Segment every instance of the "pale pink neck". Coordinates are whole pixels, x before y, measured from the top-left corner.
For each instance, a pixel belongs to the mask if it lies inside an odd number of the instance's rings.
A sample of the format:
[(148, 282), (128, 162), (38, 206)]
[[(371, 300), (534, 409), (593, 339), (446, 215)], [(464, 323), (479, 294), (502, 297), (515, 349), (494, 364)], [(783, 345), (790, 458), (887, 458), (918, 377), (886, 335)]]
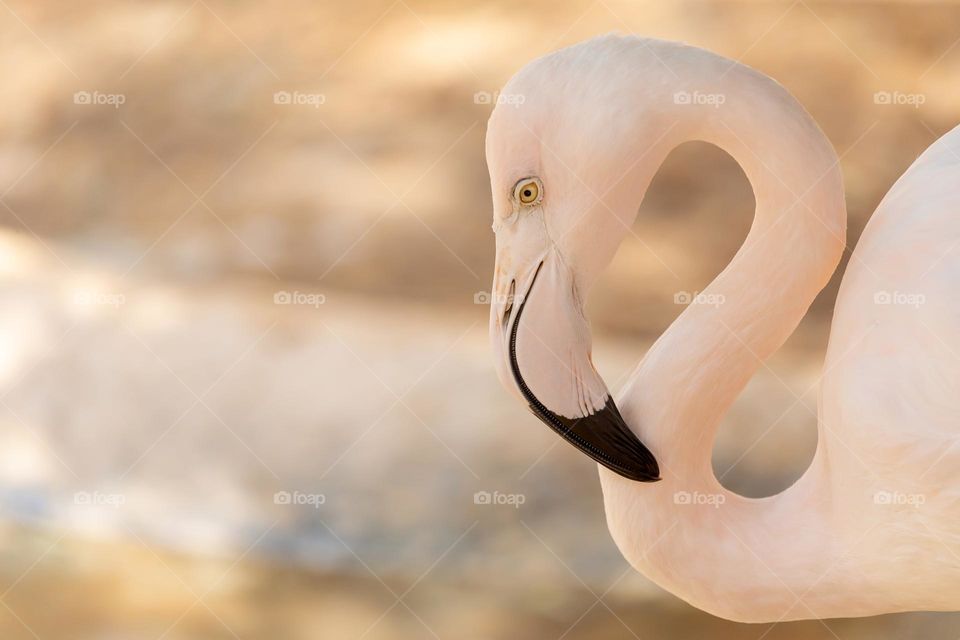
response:
[[(676, 122), (656, 155), (660, 160), (676, 145), (689, 140), (704, 140), (723, 148), (740, 164), (752, 184), (757, 204), (754, 222), (742, 247), (724, 271), (701, 293), (710, 304), (691, 304), (651, 348), (617, 400), (626, 421), (658, 457), (664, 480), (652, 486), (632, 483), (600, 469), (610, 527), (619, 546), (633, 564), (661, 583), (706, 604), (717, 601), (710, 593), (722, 589), (773, 594), (787, 601), (831, 554), (822, 539), (829, 527), (829, 490), (818, 483), (819, 470), (809, 469), (805, 480), (778, 496), (750, 501), (722, 488), (711, 468), (711, 456), (718, 423), (757, 369), (791, 334), (832, 273), (845, 245), (845, 210), (840, 172), (834, 151), (815, 123), (782, 88), (761, 75), (739, 66), (727, 78), (703, 77), (700, 86), (727, 96), (722, 107), (675, 108)], [(677, 493), (713, 495), (722, 507), (677, 504)], [(634, 179), (645, 188), (655, 168), (639, 168)]]

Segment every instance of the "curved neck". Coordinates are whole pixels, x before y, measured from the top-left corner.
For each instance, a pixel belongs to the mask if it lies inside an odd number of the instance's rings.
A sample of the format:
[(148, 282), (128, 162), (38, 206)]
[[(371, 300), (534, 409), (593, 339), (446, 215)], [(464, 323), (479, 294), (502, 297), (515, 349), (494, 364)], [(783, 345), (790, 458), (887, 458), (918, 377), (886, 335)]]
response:
[[(684, 104), (673, 107), (674, 124), (655, 154), (657, 165), (676, 144), (697, 139), (716, 144), (736, 159), (750, 180), (756, 200), (756, 214), (748, 236), (731, 262), (702, 293), (701, 302), (691, 304), (651, 348), (617, 400), (625, 419), (657, 456), (665, 480), (651, 487), (630, 483), (601, 470), (610, 530), (629, 561), (672, 591), (708, 609), (716, 609), (717, 589), (763, 595), (771, 607), (787, 607), (821, 574), (816, 568), (829, 562), (830, 550), (823, 537), (829, 530), (829, 490), (818, 484), (819, 472), (813, 467), (801, 482), (780, 495), (761, 500), (745, 499), (722, 488), (712, 472), (711, 455), (718, 423), (759, 366), (787, 340), (835, 268), (845, 245), (845, 209), (841, 176), (834, 150), (811, 118), (783, 88), (759, 73), (725, 60), (725, 72), (697, 60), (676, 72), (684, 81), (671, 91), (723, 96), (723, 104)], [(638, 167), (630, 178), (645, 189), (657, 167)], [(749, 612), (723, 611), (729, 617), (750, 616)], [(809, 615), (801, 606), (786, 617)]]
[(659, 338), (622, 391), (627, 400), (651, 397), (668, 400), (656, 406), (656, 414), (648, 417), (665, 466), (676, 468), (678, 474), (704, 473), (712, 477), (711, 452), (716, 428), (725, 413), (762, 363), (780, 347), (793, 332), (815, 298), (831, 277), (845, 246), (846, 215), (841, 173), (834, 150), (811, 118), (782, 88), (759, 75), (755, 80), (764, 80), (773, 94), (760, 101), (754, 89), (752, 99), (712, 113), (681, 114), (670, 147), (695, 139), (713, 143), (731, 155), (743, 168), (753, 188), (756, 204), (755, 217), (744, 243), (729, 264)]

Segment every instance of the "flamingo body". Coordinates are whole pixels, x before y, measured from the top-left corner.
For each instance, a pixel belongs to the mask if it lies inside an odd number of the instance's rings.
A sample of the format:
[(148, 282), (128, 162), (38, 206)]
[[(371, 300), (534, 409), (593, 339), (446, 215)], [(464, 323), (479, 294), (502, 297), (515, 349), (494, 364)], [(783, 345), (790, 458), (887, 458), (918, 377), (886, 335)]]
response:
[[(953, 610), (960, 606), (960, 434), (960, 127), (945, 135), (918, 158), (884, 198), (853, 251), (837, 301), (821, 384), (818, 449), (809, 468), (791, 488), (770, 498), (749, 499), (724, 489), (713, 474), (710, 460), (717, 424), (756, 370), (788, 338), (835, 269), (845, 247), (846, 210), (838, 157), (820, 129), (789, 93), (762, 73), (701, 49), (652, 39), (605, 35), (530, 62), (503, 90), (524, 97), (522, 104), (498, 105), (490, 119), (487, 141), (497, 247), (490, 335), (502, 382), (565, 439), (598, 462), (609, 530), (627, 560), (655, 582), (696, 606), (729, 619), (753, 622), (870, 615), (905, 610)], [(722, 147), (738, 161), (753, 186), (757, 207), (754, 223), (740, 251), (702, 294), (722, 304), (691, 304), (651, 348), (614, 401), (592, 364), (583, 300), (627, 233), (650, 181), (669, 151), (687, 140), (704, 140)]]

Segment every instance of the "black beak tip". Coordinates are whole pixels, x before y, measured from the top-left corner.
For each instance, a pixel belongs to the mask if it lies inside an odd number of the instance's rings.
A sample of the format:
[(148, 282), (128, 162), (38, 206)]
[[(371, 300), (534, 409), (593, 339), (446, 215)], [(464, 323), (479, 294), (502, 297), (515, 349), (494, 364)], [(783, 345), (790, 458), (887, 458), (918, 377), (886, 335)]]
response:
[(622, 476), (633, 481), (651, 483), (662, 481), (657, 463), (654, 459), (650, 465), (639, 466), (635, 465), (629, 469), (616, 468), (609, 465), (603, 465)]
[[(649, 483), (661, 481), (659, 465), (653, 454), (623, 425), (622, 429), (618, 429), (615, 436), (606, 438), (608, 446), (606, 450), (610, 453), (605, 459), (594, 458), (598, 462), (612, 471), (630, 480)], [(617, 446), (611, 440), (618, 444), (627, 442), (628, 453), (620, 453), (621, 449)]]
[(565, 418), (547, 410), (532, 405), (531, 408), (536, 415), (562, 437), (593, 460), (621, 476), (637, 482), (656, 482), (661, 480), (659, 465), (654, 455), (633, 433), (625, 423), (612, 398), (608, 397), (604, 408), (588, 416), (574, 419)]

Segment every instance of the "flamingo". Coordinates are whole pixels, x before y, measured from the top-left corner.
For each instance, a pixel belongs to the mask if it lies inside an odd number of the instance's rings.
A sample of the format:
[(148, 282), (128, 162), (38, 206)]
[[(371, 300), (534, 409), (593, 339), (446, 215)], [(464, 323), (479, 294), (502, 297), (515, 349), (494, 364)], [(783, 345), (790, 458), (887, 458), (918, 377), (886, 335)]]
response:
[[(507, 83), (489, 120), (485, 150), (491, 179), (496, 256), (489, 331), (499, 380), (560, 436), (597, 462), (609, 532), (626, 561), (661, 587), (711, 614), (743, 623), (865, 616), (904, 610), (960, 610), (960, 398), (960, 158), (960, 126), (943, 136), (918, 157), (880, 203), (853, 252), (839, 291), (821, 380), (816, 454), (801, 478), (778, 495), (754, 500), (726, 490), (711, 468), (711, 453), (719, 421), (760, 365), (785, 342), (833, 273), (845, 248), (846, 213), (839, 159), (825, 135), (796, 99), (769, 77), (736, 61), (681, 43), (612, 34), (580, 43), (530, 62)], [(671, 149), (688, 140), (708, 141), (726, 151), (741, 165), (753, 188), (757, 208), (750, 231), (734, 258), (701, 294), (712, 303), (691, 303), (651, 347), (614, 400), (591, 361), (591, 338), (583, 302), (629, 230), (650, 181)]]

